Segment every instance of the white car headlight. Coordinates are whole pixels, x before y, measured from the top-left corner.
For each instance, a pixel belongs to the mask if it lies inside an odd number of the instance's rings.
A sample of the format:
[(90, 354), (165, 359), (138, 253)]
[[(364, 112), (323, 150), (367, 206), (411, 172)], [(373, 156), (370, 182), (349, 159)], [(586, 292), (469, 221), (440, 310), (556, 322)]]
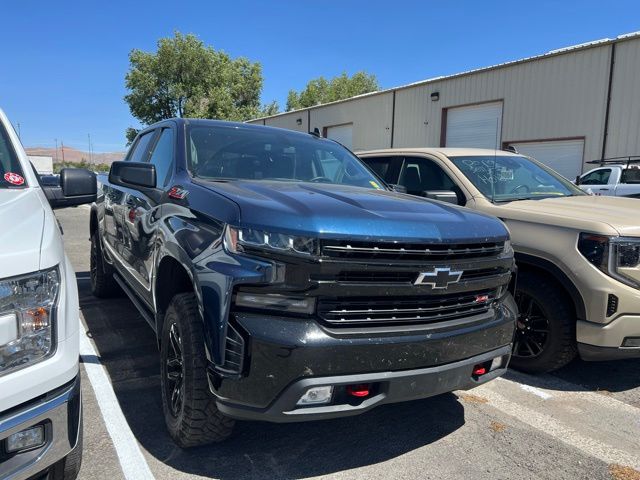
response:
[(54, 350), (54, 330), (55, 313), (60, 287), (60, 276), (57, 267), (52, 269), (21, 276), (4, 279), (0, 279), (0, 375), (29, 366), (51, 355)]
[(229, 252), (235, 253), (256, 250), (268, 250), (276, 252), (305, 256), (310, 256), (318, 254), (318, 240), (312, 237), (299, 236), (247, 228), (238, 228), (227, 226), (225, 234), (225, 246)]

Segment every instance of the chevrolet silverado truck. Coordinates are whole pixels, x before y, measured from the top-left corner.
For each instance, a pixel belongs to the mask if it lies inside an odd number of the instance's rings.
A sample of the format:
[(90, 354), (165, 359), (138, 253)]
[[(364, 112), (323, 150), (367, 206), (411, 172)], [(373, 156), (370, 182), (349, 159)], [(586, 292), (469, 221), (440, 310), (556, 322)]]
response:
[(577, 177), (575, 184), (579, 186), (584, 191), (597, 196), (618, 196), (636, 198), (640, 198), (640, 157), (619, 157), (619, 158), (591, 161), (586, 163), (596, 164), (601, 165)]
[(510, 357), (516, 317), (515, 303), (509, 290), (514, 261), (507, 230), (498, 219), (468, 210), (391, 191), (349, 151), (335, 142), (314, 135), (267, 127), (207, 120), (173, 119), (154, 124), (139, 133), (124, 161), (114, 162), (107, 177), (100, 177), (98, 199), (91, 212), (91, 285), (96, 297), (110, 296), (122, 288), (156, 333), (160, 352), (161, 394), (167, 429), (178, 446), (189, 447), (227, 438), (236, 419), (288, 422), (331, 418), (361, 413), (381, 404), (423, 398), (458, 389), (469, 389), (504, 374)]
[(411, 194), (461, 205), (499, 217), (510, 229), (518, 271), (518, 279), (515, 298), (520, 310), (511, 366), (530, 372), (552, 371), (566, 365), (578, 354), (585, 360), (607, 360), (640, 357), (640, 226), (637, 200), (588, 195), (558, 174), (534, 159), (510, 152), (478, 149), (432, 148), (401, 148), (357, 153), (388, 184), (399, 184)]
[(82, 458), (82, 416), (79, 368), (79, 306), (75, 274), (63, 248), (61, 232), (51, 208), (95, 202), (97, 186), (94, 173), (78, 169), (64, 169), (60, 175), (61, 187), (54, 197), (42, 187), (7, 117), (0, 111), (0, 246), (0, 397), (0, 478), (10, 480), (45, 478), (52, 480), (74, 480), (79, 472)]

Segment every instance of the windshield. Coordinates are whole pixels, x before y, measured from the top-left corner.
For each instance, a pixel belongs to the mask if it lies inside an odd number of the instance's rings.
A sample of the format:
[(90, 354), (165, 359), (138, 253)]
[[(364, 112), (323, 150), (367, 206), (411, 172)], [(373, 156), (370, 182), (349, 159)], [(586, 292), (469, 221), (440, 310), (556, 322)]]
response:
[(12, 145), (10, 142), (8, 134), (1, 123), (0, 126), (0, 188), (20, 188), (26, 185), (20, 164)]
[(261, 181), (310, 182), (347, 185), (375, 189), (382, 189), (381, 182), (348, 150), (337, 143), (315, 137), (286, 131), (220, 126), (204, 126), (194, 125), (189, 130), (188, 162), (191, 173), (198, 178), (221, 180), (231, 180), (240, 179)]
[(525, 157), (515, 156), (460, 156), (450, 158), (458, 169), (477, 187), (480, 192), (493, 202), (500, 202), (529, 199), (537, 199), (564, 196), (586, 195), (580, 190), (563, 177), (537, 162)]

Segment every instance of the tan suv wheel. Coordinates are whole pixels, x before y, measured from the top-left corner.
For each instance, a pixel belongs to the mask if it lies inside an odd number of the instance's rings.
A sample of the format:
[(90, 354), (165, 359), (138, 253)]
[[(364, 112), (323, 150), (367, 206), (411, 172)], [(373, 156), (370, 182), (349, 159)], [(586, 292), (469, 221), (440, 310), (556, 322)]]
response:
[(576, 323), (575, 316), (569, 300), (562, 292), (558, 285), (549, 281), (548, 277), (530, 272), (522, 272), (519, 276), (515, 298), (519, 311), (511, 366), (519, 370), (534, 373), (539, 373), (553, 371), (569, 363), (576, 355), (575, 327)]

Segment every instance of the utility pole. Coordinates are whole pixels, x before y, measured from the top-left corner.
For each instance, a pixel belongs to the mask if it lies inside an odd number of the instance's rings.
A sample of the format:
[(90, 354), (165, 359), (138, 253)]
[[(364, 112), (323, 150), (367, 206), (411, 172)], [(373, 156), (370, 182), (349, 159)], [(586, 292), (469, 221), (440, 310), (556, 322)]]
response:
[(90, 159), (89, 163), (92, 164), (93, 162), (92, 155), (92, 151), (91, 138), (89, 132), (88, 135), (88, 139), (89, 149)]
[(61, 141), (62, 160), (63, 163), (65, 163), (64, 147), (64, 143), (65, 142)]
[(55, 142), (55, 162), (58, 163), (58, 141), (56, 137)]

